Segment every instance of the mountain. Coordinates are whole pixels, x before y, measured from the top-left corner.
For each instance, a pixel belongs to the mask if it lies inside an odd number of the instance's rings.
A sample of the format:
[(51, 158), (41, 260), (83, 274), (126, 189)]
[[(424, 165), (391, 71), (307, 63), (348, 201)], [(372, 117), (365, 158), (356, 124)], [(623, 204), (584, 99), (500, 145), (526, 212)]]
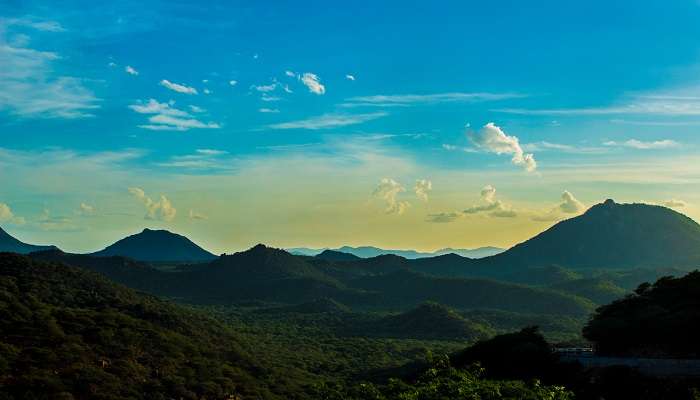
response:
[(290, 248), (286, 250), (292, 254), (310, 256), (316, 256), (327, 250), (351, 254), (361, 258), (370, 258), (382, 255), (394, 255), (410, 259), (416, 259), (451, 254), (457, 254), (463, 257), (474, 258), (481, 258), (501, 253), (506, 249), (490, 246), (471, 249), (460, 249), (446, 248), (431, 252), (420, 252), (413, 250), (396, 250), (386, 249), (370, 246), (350, 247), (352, 246), (344, 246), (336, 249), (322, 248), (324, 249), (304, 248)]
[(100, 251), (90, 254), (93, 256), (99, 257), (112, 256), (122, 256), (131, 258), (135, 260), (153, 262), (197, 262), (210, 261), (216, 258), (216, 256), (200, 247), (184, 236), (173, 233), (166, 230), (158, 230), (144, 229), (141, 233), (135, 234), (122, 239)]
[(28, 244), (20, 241), (9, 234), (0, 227), (0, 252), (10, 252), (22, 254), (27, 254), (32, 252), (53, 249), (57, 248), (54, 246), (45, 246)]
[(293, 387), (294, 382), (278, 382), (286, 379), (284, 373), (270, 380), (271, 372), (249, 353), (248, 340), (220, 322), (201, 313), (142, 294), (113, 283), (95, 273), (56, 263), (45, 262), (16, 254), (0, 253), (0, 332), (0, 368), (3, 377), (1, 398), (15, 399), (163, 399), (167, 398), (210, 399), (237, 399), (241, 398), (272, 399), (291, 398), (288, 393), (273, 393), (272, 385), (276, 388)]
[(586, 298), (597, 304), (606, 304), (623, 297), (630, 292), (628, 291), (609, 280), (601, 278), (590, 278), (588, 279), (577, 279), (563, 282), (550, 286), (551, 289), (563, 291), (569, 293)]
[(666, 207), (644, 204), (619, 204), (610, 199), (594, 206), (581, 215), (558, 223), (540, 234), (498, 255), (481, 260), (488, 264), (500, 267), (519, 267), (557, 265), (569, 268), (606, 268), (661, 267), (700, 267), (700, 225), (690, 218)]
[(321, 259), (329, 261), (354, 261), (362, 259), (355, 255), (338, 251), (332, 250), (325, 250), (314, 257)]

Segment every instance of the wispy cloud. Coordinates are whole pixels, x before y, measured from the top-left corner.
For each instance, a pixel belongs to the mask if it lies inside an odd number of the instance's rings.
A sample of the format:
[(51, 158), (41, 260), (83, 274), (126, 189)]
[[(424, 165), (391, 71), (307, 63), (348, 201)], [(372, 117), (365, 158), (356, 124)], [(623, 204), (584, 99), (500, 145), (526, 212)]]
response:
[(203, 122), (195, 118), (189, 113), (174, 107), (174, 102), (165, 103), (161, 103), (154, 99), (151, 99), (146, 102), (140, 102), (129, 106), (129, 108), (138, 113), (143, 114), (152, 114), (148, 119), (148, 124), (139, 125), (140, 128), (159, 131), (185, 131), (191, 129), (216, 129), (221, 128), (219, 124), (212, 122)]
[(262, 113), (279, 113), (279, 111), (278, 109), (264, 108), (260, 108), (258, 111)]
[(57, 23), (22, 19), (6, 19), (0, 21), (0, 101), (0, 110), (7, 110), (12, 113), (23, 117), (40, 118), (80, 118), (92, 116), (91, 111), (98, 108), (99, 99), (83, 85), (83, 80), (75, 77), (57, 75), (54, 71), (53, 63), (62, 58), (57, 53), (37, 50), (27, 47), (28, 38), (22, 43), (9, 43), (6, 36), (13, 25), (21, 25), (48, 32), (60, 32), (64, 30)]
[(163, 79), (158, 83), (162, 86), (168, 89), (176, 92), (190, 95), (194, 95), (198, 94), (197, 90), (193, 87), (189, 87), (185, 85), (171, 82), (168, 80)]
[(354, 81), (356, 80), (355, 76), (351, 74), (346, 74), (345, 77), (347, 80)]
[(313, 73), (306, 72), (302, 74), (300, 79), (303, 84), (308, 88), (310, 92), (319, 95), (324, 95), (326, 90), (324, 85), (320, 83), (320, 77)]
[(477, 92), (473, 93), (457, 92), (451, 92), (449, 93), (419, 94), (387, 95), (357, 96), (346, 99), (344, 106), (348, 107), (359, 106), (375, 106), (380, 107), (407, 106), (421, 104), (441, 103), (450, 102), (475, 102), (494, 101), (525, 97), (523, 94), (511, 93), (495, 93)]
[(381, 112), (374, 112), (376, 113), (356, 114), (327, 114), (303, 120), (287, 122), (269, 125), (268, 127), (272, 129), (308, 129), (315, 130), (340, 127), (362, 123), (386, 116), (389, 113)]
[(140, 74), (139, 73), (136, 69), (131, 66), (127, 65), (125, 68), (125, 72), (129, 73), (128, 74), (136, 76)]
[(580, 115), (584, 116), (607, 115), (648, 115), (671, 116), (700, 116), (700, 96), (665, 94), (631, 95), (616, 104), (607, 106), (593, 107), (529, 109), (530, 108), (504, 108), (491, 110), (498, 112), (525, 115), (575, 116)]
[(680, 143), (669, 139), (653, 141), (642, 141), (634, 139), (630, 139), (622, 142), (616, 141), (607, 141), (603, 143), (604, 146), (615, 147), (623, 147), (641, 150), (665, 149), (676, 148), (680, 148)]

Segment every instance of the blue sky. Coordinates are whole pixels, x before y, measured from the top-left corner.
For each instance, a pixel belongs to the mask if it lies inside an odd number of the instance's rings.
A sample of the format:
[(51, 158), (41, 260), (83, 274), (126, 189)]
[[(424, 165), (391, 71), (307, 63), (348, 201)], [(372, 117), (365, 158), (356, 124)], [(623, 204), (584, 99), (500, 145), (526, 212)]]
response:
[(236, 250), (261, 241), (277, 246), (364, 244), (425, 249), (487, 245), (509, 246), (605, 198), (666, 204), (697, 219), (700, 198), (697, 148), (700, 123), (699, 8), (698, 1), (656, 2), (607, 1), (575, 4), (559, 2), (361, 2), (333, 5), (326, 2), (213, 2), (205, 7), (195, 2), (121, 2), (97, 7), (91, 2), (0, 1), (0, 225), (25, 240), (55, 243), (71, 251), (88, 251), (149, 225), (187, 233), (215, 251)]

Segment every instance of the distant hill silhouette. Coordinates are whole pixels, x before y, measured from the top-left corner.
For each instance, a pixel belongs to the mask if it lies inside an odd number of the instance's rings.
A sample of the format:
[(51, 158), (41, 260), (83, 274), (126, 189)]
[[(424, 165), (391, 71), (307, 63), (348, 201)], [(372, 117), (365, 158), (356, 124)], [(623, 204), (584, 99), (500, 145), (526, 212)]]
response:
[(297, 255), (315, 256), (320, 254), (326, 250), (330, 250), (354, 255), (361, 258), (370, 258), (385, 255), (394, 255), (403, 257), (407, 259), (414, 259), (439, 256), (451, 253), (470, 258), (481, 258), (501, 253), (506, 249), (490, 246), (482, 247), (471, 249), (460, 249), (446, 248), (431, 252), (421, 252), (413, 250), (404, 250), (386, 249), (370, 246), (350, 247), (352, 246), (344, 246), (336, 249), (330, 249), (326, 248), (322, 249), (302, 248), (304, 247), (286, 249), (291, 253)]
[[(520, 282), (535, 283), (528, 280), (539, 277), (539, 284), (550, 284), (567, 276), (567, 269), (596, 269), (675, 268), (688, 269), (700, 266), (700, 225), (689, 217), (665, 207), (645, 204), (620, 204), (608, 200), (592, 207), (582, 215), (560, 222), (536, 236), (497, 255), (480, 259), (470, 259), (453, 255), (407, 260), (411, 269), (425, 273), (441, 276), (483, 277)], [(522, 270), (536, 268), (528, 272)]]
[(32, 252), (53, 249), (57, 248), (54, 246), (50, 246), (34, 245), (25, 243), (17, 239), (9, 234), (0, 227), (0, 252), (12, 252), (22, 254), (27, 254)]
[(353, 254), (332, 250), (325, 250), (319, 254), (314, 257), (330, 261), (353, 261), (360, 260), (361, 258)]
[(120, 240), (100, 251), (90, 254), (93, 256), (101, 257), (110, 256), (122, 256), (131, 258), (135, 260), (153, 262), (195, 262), (210, 261), (216, 258), (216, 256), (200, 247), (184, 236), (173, 233), (166, 230), (157, 230), (145, 229), (141, 232), (127, 237)]
[(536, 236), (498, 255), (481, 260), (489, 264), (501, 267), (511, 267), (557, 265), (572, 268), (621, 268), (644, 267), (700, 267), (700, 225), (688, 217), (666, 207), (644, 204), (619, 204), (610, 199), (592, 207), (582, 215), (560, 222)]

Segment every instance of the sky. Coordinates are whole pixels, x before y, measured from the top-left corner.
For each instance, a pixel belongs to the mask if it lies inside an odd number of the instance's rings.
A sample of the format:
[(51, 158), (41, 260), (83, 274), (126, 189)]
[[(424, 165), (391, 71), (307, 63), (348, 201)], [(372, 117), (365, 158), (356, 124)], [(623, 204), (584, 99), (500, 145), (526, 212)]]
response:
[(92, 252), (145, 227), (178, 231), (214, 253), (239, 251), (261, 242), (276, 247), (364, 245), (431, 250), (447, 247), (512, 246), (606, 199), (664, 205), (700, 220), (700, 23), (700, 1), (481, 2), (469, 1), (242, 2), (238, 1), (126, 1), (108, 3), (0, 0), (0, 227), (26, 242), (57, 245), (65, 251)]

